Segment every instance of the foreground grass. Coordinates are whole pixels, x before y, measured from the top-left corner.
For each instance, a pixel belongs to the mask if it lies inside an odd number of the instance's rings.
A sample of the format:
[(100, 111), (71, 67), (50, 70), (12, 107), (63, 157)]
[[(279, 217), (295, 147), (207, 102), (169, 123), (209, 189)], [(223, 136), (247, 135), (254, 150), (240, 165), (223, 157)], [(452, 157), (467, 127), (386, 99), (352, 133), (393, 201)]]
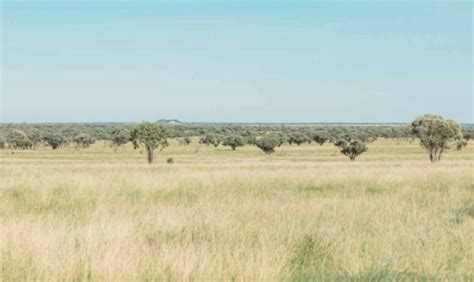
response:
[[(157, 160), (161, 162), (151, 166), (145, 165), (143, 157), (126, 147), (117, 151), (98, 145), (87, 150), (66, 149), (56, 152), (45, 149), (18, 152), (2, 151), (0, 171), (0, 276), (4, 281), (21, 280), (202, 280), (206, 281), (235, 280), (263, 281), (276, 280), (380, 280), (384, 279), (425, 280), (437, 279), (450, 280), (474, 279), (474, 222), (473, 145), (464, 151), (451, 153), (443, 163), (432, 165), (427, 162), (425, 154), (415, 145), (397, 145), (390, 140), (371, 144), (369, 153), (353, 164), (336, 155), (332, 146), (285, 147), (272, 157), (263, 156), (253, 148), (244, 148), (237, 152), (221, 149), (170, 146)], [(175, 155), (175, 164), (167, 165), (163, 161), (169, 155)]]

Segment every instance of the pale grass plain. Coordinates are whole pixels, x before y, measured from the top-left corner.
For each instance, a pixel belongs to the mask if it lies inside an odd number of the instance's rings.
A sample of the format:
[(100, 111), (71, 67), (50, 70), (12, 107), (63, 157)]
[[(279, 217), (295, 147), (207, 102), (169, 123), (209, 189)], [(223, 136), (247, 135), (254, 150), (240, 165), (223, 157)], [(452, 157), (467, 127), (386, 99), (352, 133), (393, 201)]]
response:
[[(449, 151), (440, 164), (430, 164), (427, 155), (416, 142), (380, 140), (369, 145), (369, 151), (353, 163), (344, 158), (333, 145), (282, 146), (273, 156), (266, 156), (253, 147), (238, 148), (235, 152), (223, 147), (180, 146), (175, 142), (157, 155), (155, 165), (146, 164), (145, 156), (128, 145), (117, 149), (106, 147), (100, 142), (88, 149), (65, 148), (55, 151), (45, 148), (29, 151), (0, 150), (0, 276), (2, 281), (32, 280), (55, 281), (239, 281), (402, 280), (474, 280), (474, 186), (473, 182), (474, 142), (462, 151)], [(174, 157), (174, 164), (165, 163), (168, 157)]]

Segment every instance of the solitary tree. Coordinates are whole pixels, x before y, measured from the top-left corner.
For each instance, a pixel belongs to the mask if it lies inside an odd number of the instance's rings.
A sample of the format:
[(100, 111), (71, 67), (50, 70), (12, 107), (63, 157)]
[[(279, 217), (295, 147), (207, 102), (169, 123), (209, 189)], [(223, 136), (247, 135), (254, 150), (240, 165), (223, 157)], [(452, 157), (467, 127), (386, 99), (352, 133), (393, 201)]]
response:
[(259, 148), (266, 154), (268, 155), (272, 154), (275, 150), (275, 148), (280, 146), (282, 141), (280, 136), (276, 135), (266, 135), (256, 140), (255, 145)]
[(154, 123), (145, 122), (135, 127), (130, 134), (135, 150), (142, 146), (144, 147), (147, 152), (147, 158), (149, 164), (153, 163), (154, 157), (154, 150), (161, 146), (162, 149), (168, 145), (167, 138), (167, 132), (166, 128), (161, 125)]
[(228, 146), (232, 148), (232, 150), (236, 150), (237, 147), (241, 147), (245, 145), (246, 142), (245, 141), (240, 135), (230, 135), (232, 136), (227, 136), (224, 140), (222, 144), (225, 146)]
[(55, 150), (67, 143), (67, 142), (66, 138), (61, 135), (61, 134), (53, 132), (50, 132), (43, 136), (43, 140), (47, 145), (51, 146), (52, 149)]
[(446, 119), (438, 115), (426, 114), (428, 115), (421, 116), (411, 123), (411, 133), (420, 139), (421, 146), (429, 153), (430, 161), (433, 162), (440, 162), (443, 152), (449, 149), (451, 144), (456, 142), (462, 138), (461, 128), (455, 121)]
[(356, 158), (361, 154), (367, 151), (368, 150), (366, 145), (362, 141), (355, 139), (350, 140), (348, 141), (344, 139), (339, 139), (341, 140), (336, 141), (335, 145), (341, 148), (341, 153), (346, 156), (348, 156), (351, 161), (355, 161)]

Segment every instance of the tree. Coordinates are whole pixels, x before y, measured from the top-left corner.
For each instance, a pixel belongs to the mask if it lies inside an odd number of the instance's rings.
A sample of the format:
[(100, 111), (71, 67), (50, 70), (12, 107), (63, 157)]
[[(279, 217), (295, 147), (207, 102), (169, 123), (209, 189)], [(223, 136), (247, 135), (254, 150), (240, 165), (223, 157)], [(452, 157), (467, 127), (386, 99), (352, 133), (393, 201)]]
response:
[(251, 145), (255, 145), (257, 140), (255, 133), (250, 130), (244, 130), (246, 131), (242, 132), (242, 136), (245, 140), (246, 144)]
[(149, 164), (153, 163), (154, 157), (154, 150), (160, 147), (162, 149), (168, 145), (167, 139), (168, 135), (165, 127), (155, 123), (145, 122), (133, 128), (130, 134), (135, 150), (142, 146), (143, 146), (147, 152), (147, 159)]
[(467, 132), (465, 134), (464, 132), (463, 138), (467, 141), (469, 141), (472, 137), (471, 133)]
[(91, 137), (89, 134), (83, 133), (81, 133), (74, 137), (74, 140), (73, 140), (76, 145), (76, 147), (88, 148), (88, 147), (96, 142), (95, 138)]
[(348, 156), (351, 161), (355, 161), (356, 158), (361, 154), (367, 151), (368, 150), (366, 144), (361, 141), (356, 139), (352, 139), (349, 141), (344, 140), (346, 139), (341, 139), (337, 141), (336, 140), (335, 145), (340, 148), (341, 148), (341, 153), (346, 156)]
[(184, 138), (180, 138), (179, 141), (180, 145), (185, 146), (187, 146), (191, 144), (192, 142), (192, 138), (190, 137), (182, 137)]
[(43, 140), (47, 145), (51, 146), (53, 150), (55, 150), (67, 143), (67, 140), (60, 134), (52, 132), (50, 132), (43, 136)]
[(456, 149), (459, 151), (466, 147), (468, 144), (468, 142), (464, 139), (460, 138), (462, 139), (459, 139), (456, 143)]
[(329, 133), (325, 131), (318, 131), (314, 133), (313, 133), (312, 137), (313, 141), (314, 141), (320, 145), (321, 146), (328, 141), (329, 141), (330, 137)]
[(212, 145), (217, 148), (222, 141), (222, 139), (219, 135), (215, 134), (208, 133), (201, 137), (199, 143), (201, 144)]
[(225, 137), (223, 143), (221, 143), (225, 146), (228, 146), (232, 148), (232, 150), (236, 150), (237, 147), (241, 147), (245, 145), (245, 140), (239, 135), (232, 135)]
[(275, 148), (280, 146), (282, 141), (280, 136), (272, 134), (271, 135), (267, 135), (260, 138), (255, 142), (256, 146), (261, 149), (264, 153), (268, 155), (272, 154), (275, 150)]
[(32, 148), (33, 144), (32, 143), (25, 132), (20, 130), (13, 130), (7, 137), (7, 141), (10, 147), (14, 149), (28, 149)]
[(300, 145), (307, 142), (310, 142), (311, 140), (307, 135), (301, 132), (294, 132), (289, 135), (288, 141), (290, 145), (295, 144)]
[(440, 161), (443, 153), (450, 148), (450, 145), (462, 138), (461, 127), (455, 121), (446, 119), (437, 115), (427, 114), (419, 117), (410, 124), (411, 134), (419, 138), (421, 146), (429, 153), (430, 161), (434, 163)]
[(111, 132), (111, 136), (112, 144), (118, 147), (129, 142), (130, 140), (130, 134), (129, 130), (125, 129), (115, 129)]
[(37, 128), (32, 128), (27, 132), (27, 136), (31, 143), (33, 148), (37, 148), (36, 147), (43, 139), (43, 135), (41, 131)]
[(0, 136), (0, 149), (4, 149), (5, 148), (6, 140), (3, 136)]

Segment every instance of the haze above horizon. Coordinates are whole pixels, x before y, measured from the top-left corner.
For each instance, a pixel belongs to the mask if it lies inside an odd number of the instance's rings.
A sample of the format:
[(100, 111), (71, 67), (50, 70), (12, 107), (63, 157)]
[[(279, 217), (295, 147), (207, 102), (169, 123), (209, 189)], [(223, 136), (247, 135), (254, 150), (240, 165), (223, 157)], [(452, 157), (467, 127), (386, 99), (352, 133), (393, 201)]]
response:
[(135, 122), (174, 118), (189, 122), (286, 123), (368, 123), (409, 122), (422, 113), (436, 113), (463, 123), (473, 123), (472, 2), (374, 2), (340, 1), (331, 3), (315, 1), (249, 1), (245, 2), (203, 1), (18, 1), (8, 0), (1, 3), (1, 64), (0, 122)]

